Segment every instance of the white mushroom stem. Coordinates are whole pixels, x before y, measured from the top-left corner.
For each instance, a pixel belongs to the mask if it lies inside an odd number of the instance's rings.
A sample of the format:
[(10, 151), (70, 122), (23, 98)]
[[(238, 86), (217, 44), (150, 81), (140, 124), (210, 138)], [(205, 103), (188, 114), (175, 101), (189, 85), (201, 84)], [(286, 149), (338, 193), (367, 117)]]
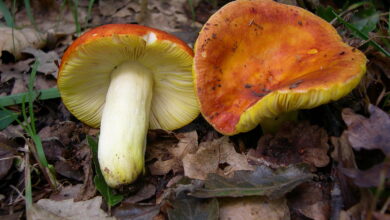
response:
[(111, 74), (111, 82), (106, 96), (106, 100), (102, 115), (98, 154), (98, 158), (101, 170), (106, 181), (110, 187), (116, 187), (133, 182), (143, 170), (144, 166), (144, 157), (147, 131), (149, 126), (149, 116), (151, 104), (153, 88), (153, 77), (151, 72), (143, 66), (135, 62), (128, 61), (118, 66)]

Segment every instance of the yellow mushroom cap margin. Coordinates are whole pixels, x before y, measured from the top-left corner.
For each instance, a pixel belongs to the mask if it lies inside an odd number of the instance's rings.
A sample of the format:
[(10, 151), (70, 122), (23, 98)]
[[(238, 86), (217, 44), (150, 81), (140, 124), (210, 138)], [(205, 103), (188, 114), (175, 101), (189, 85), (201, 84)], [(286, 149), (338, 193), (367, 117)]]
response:
[(209, 19), (202, 29), (196, 42), (193, 70), (196, 91), (202, 115), (217, 130), (226, 135), (231, 135), (251, 130), (265, 118), (273, 118), (281, 113), (301, 109), (309, 109), (340, 98), (348, 93), (358, 84), (366, 69), (366, 58), (362, 52), (344, 43), (338, 33), (329, 23), (304, 9), (274, 2), (270, 0), (239, 0), (227, 4), (213, 15)]
[(133, 24), (109, 24), (92, 29), (75, 40), (65, 53), (59, 69), (58, 86), (63, 101), (68, 110), (80, 120), (92, 127), (99, 127), (107, 91), (110, 83), (110, 74), (117, 66), (126, 61), (135, 61), (147, 68), (153, 73), (154, 84), (150, 120), (150, 128), (171, 130), (182, 127), (196, 118), (199, 113), (199, 108), (195, 97), (193, 81), (191, 72), (193, 60), (193, 51), (181, 40), (160, 30)]

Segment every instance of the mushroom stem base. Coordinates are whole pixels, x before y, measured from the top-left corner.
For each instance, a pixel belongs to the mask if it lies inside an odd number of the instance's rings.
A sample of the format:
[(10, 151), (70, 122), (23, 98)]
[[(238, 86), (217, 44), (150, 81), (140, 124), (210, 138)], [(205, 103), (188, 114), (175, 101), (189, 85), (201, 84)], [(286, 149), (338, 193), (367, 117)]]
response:
[(133, 182), (143, 170), (144, 166), (144, 157), (146, 142), (146, 136), (149, 125), (149, 118), (153, 88), (153, 77), (151, 72), (143, 66), (135, 62), (128, 61), (118, 66), (111, 74), (111, 82), (106, 97), (106, 101), (103, 109), (100, 134), (98, 154), (98, 158), (101, 170), (106, 181), (110, 187), (116, 187)]

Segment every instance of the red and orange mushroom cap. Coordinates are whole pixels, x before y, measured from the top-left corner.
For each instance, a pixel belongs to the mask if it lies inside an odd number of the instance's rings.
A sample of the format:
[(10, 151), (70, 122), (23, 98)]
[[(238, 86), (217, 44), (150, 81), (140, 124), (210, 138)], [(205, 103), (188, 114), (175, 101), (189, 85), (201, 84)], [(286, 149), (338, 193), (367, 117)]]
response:
[(295, 110), (312, 108), (333, 100), (337, 100), (351, 91), (359, 82), (365, 72), (366, 58), (362, 52), (344, 43), (334, 28), (327, 22), (306, 10), (293, 6), (277, 3), (271, 0), (237, 0), (226, 5), (214, 14), (203, 27), (196, 42), (193, 70), (197, 95), (202, 114), (210, 124), (221, 133), (230, 135), (251, 130), (260, 123), (263, 119), (275, 117), (281, 113)]

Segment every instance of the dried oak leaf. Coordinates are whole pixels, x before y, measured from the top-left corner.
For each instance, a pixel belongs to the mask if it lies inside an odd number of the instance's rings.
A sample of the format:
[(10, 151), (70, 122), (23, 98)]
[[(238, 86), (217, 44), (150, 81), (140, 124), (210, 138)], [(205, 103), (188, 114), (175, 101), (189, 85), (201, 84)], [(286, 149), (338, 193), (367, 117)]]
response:
[(6, 51), (14, 55), (16, 59), (20, 59), (22, 50), (29, 47), (37, 48), (41, 48), (45, 45), (46, 41), (45, 40), (45, 36), (41, 34), (35, 30), (30, 28), (26, 28), (18, 30), (8, 27), (0, 27), (0, 56), (2, 55), (2, 51)]
[[(193, 132), (180, 133), (170, 137), (148, 143), (147, 151), (148, 157), (147, 161), (152, 159), (156, 159), (158, 160), (148, 166), (150, 171), (154, 175), (165, 175), (172, 170), (175, 173), (182, 172), (183, 170), (182, 160), (185, 155), (197, 148), (198, 144), (198, 137), (196, 131), (191, 131)], [(179, 140), (179, 142), (176, 141)]]
[(54, 77), (54, 78), (58, 78), (57, 77), (58, 68), (55, 62), (58, 62), (60, 59), (59, 55), (54, 51), (45, 52), (41, 50), (29, 47), (21, 51), (24, 53), (28, 54), (32, 54), (35, 58), (35, 59), (39, 61), (39, 65), (37, 69), (37, 71), (42, 73), (46, 75), (44, 76), (50, 75)]
[(379, 108), (375, 106), (370, 104), (368, 108), (370, 115), (369, 119), (363, 116), (355, 113), (350, 109), (344, 109), (342, 113), (343, 120), (344, 120), (348, 127), (347, 133), (349, 142), (353, 148), (357, 150), (364, 149), (370, 150), (375, 149), (379, 149), (383, 151), (386, 155), (390, 156), (390, 116)]
[(217, 173), (224, 176), (231, 176), (234, 171), (243, 170), (253, 170), (252, 166), (249, 164), (245, 155), (237, 153), (234, 148), (234, 145), (229, 141), (229, 137), (225, 136), (211, 141), (202, 142), (196, 152), (192, 154), (191, 153), (184, 156), (183, 161), (184, 172), (185, 176), (196, 179), (206, 180), (208, 173)]
[(329, 162), (329, 158), (327, 154), (329, 148), (328, 141), (328, 135), (324, 129), (314, 125), (311, 125), (307, 122), (303, 122), (298, 124), (290, 122), (284, 124), (275, 135), (267, 134), (260, 138), (256, 151), (251, 149), (248, 153), (248, 156), (253, 163), (257, 163), (270, 165), (272, 167), (286, 166), (303, 162), (316, 167), (325, 167)]

